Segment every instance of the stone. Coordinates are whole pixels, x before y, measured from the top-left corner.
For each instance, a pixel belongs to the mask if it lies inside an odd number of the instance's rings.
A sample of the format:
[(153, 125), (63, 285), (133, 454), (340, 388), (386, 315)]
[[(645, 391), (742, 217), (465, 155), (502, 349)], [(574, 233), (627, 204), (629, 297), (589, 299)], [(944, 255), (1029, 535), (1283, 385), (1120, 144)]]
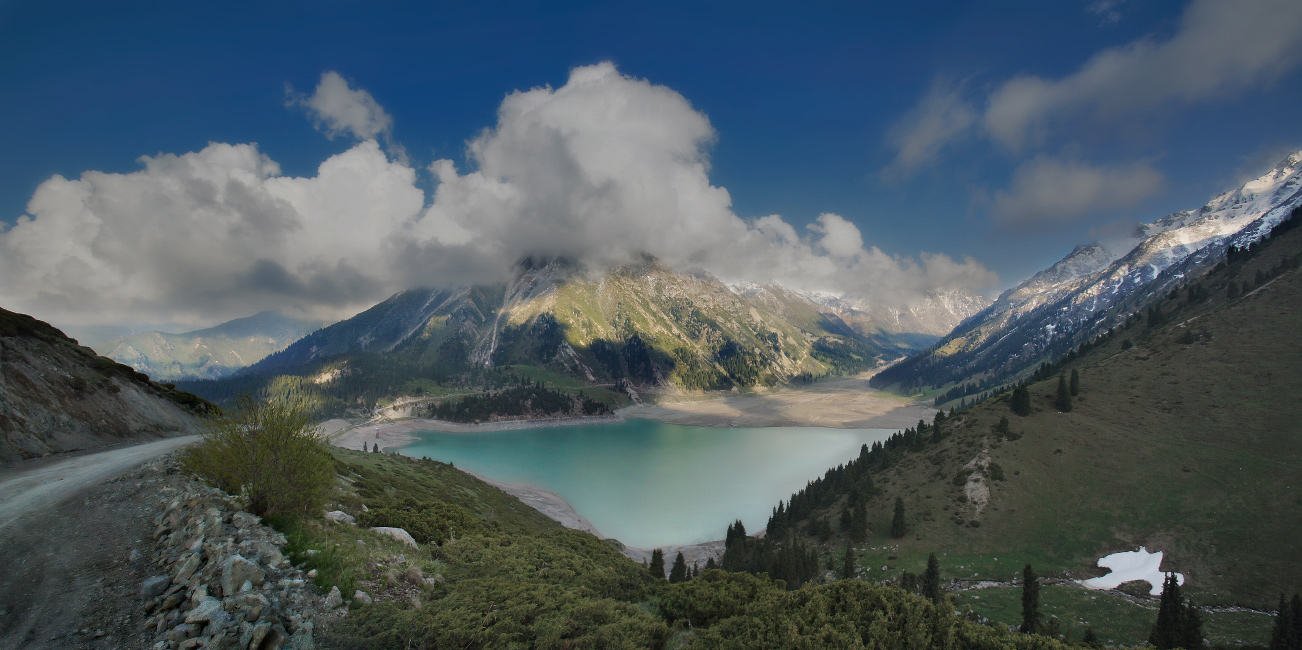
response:
[(232, 618), (229, 612), (222, 609), (214, 613), (210, 618), (208, 622), (208, 633), (215, 634), (226, 629), (232, 623)]
[(251, 527), (260, 523), (261, 519), (257, 516), (250, 513), (241, 511), (234, 514), (231, 519), (233, 524), (238, 528), (246, 528)]
[(356, 525), (356, 521), (354, 517), (342, 511), (337, 510), (328, 512), (325, 515), (325, 519), (332, 522), (349, 524), (350, 525)]
[(229, 557), (222, 563), (220, 584), (225, 595), (236, 594), (245, 581), (250, 581), (252, 585), (257, 586), (263, 583), (265, 575), (258, 565), (238, 554)]
[(222, 611), (222, 602), (213, 598), (202, 602), (185, 615), (185, 623), (190, 624), (209, 621), (217, 612)]
[(166, 576), (154, 576), (146, 579), (142, 584), (141, 594), (144, 598), (149, 599), (162, 595), (171, 584), (171, 579)]
[(168, 641), (174, 644), (178, 644), (183, 641), (189, 638), (199, 630), (196, 626), (189, 624), (182, 624), (174, 627), (168, 631), (166, 637)]
[(311, 580), (315, 580), (319, 575), (317, 569), (312, 569), (306, 573), (306, 577)]
[(311, 632), (305, 628), (300, 628), (294, 632), (289, 641), (289, 647), (293, 650), (315, 650), (315, 647)]
[(245, 580), (240, 587), (239, 592), (246, 592), (251, 591), (255, 588), (251, 580)]
[(371, 596), (362, 590), (356, 590), (353, 596), (353, 601), (360, 605), (368, 605), (372, 604), (373, 600)]
[(406, 529), (391, 527), (372, 527), (371, 531), (387, 536), (395, 540), (403, 543), (414, 548), (418, 548), (418, 544)]
[(204, 645), (208, 641), (208, 637), (194, 637), (181, 642), (178, 646), (178, 650), (194, 650)]
[(280, 565), (284, 560), (283, 556), (279, 548), (269, 542), (260, 540), (254, 543), (254, 550), (263, 560), (268, 565), (274, 567)]
[(174, 593), (165, 597), (159, 606), (159, 610), (164, 611), (172, 610), (182, 603), (184, 599), (180, 593)]
[(332, 586), (332, 587), (326, 598), (326, 606), (331, 609), (335, 609), (342, 605), (343, 601), (341, 594), (337, 586)]
[(174, 583), (179, 585), (187, 581), (200, 566), (201, 560), (198, 554), (188, 553), (178, 564), (178, 568), (173, 580)]

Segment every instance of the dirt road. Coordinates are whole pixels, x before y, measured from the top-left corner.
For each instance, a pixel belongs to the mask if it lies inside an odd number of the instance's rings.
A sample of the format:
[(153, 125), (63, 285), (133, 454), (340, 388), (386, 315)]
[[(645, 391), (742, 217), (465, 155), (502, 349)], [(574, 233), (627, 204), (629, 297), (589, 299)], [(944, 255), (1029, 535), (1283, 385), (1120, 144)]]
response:
[(162, 471), (140, 466), (147, 461), (195, 441), (197, 436), (186, 436), (70, 457), (37, 461), (0, 472), (0, 648), (143, 648), (144, 638), (139, 626), (143, 619), (138, 593), (142, 579), (158, 571), (147, 559), (150, 554), (152, 521), (160, 488), (169, 479)]

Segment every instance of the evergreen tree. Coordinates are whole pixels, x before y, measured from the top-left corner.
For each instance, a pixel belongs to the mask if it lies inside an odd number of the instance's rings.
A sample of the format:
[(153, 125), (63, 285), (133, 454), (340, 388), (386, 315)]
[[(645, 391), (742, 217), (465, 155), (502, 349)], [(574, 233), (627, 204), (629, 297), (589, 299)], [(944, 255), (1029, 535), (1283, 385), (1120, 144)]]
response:
[(1055, 405), (1060, 412), (1066, 413), (1072, 411), (1072, 404), (1065, 375), (1060, 373), (1057, 391), (1057, 396), (1055, 401)]
[(664, 556), (662, 550), (658, 548), (653, 550), (651, 559), (648, 570), (654, 578), (661, 580), (665, 578)]
[(942, 597), (940, 583), (939, 568), (937, 559), (933, 551), (929, 556), (926, 570), (923, 577), (922, 595), (930, 599), (935, 603), (940, 604)]
[(1019, 630), (1025, 633), (1036, 633), (1040, 628), (1040, 622), (1041, 616), (1038, 610), (1039, 586), (1038, 577), (1029, 563), (1024, 567), (1022, 601), (1022, 623)]
[(1078, 396), (1080, 385), (1080, 376), (1077, 369), (1072, 369), (1070, 376), (1070, 381), (1069, 385), (1070, 389), (1070, 395), (1074, 397)]
[(1018, 385), (1013, 392), (1011, 402), (1011, 408), (1014, 413), (1020, 416), (1029, 416), (1031, 413), (1031, 402), (1029, 390), (1025, 385)]
[(850, 531), (850, 537), (852, 541), (859, 542), (865, 541), (867, 537), (867, 520), (866, 507), (864, 503), (860, 502), (853, 510)]
[(1237, 282), (1232, 281), (1228, 283), (1227, 290), (1227, 299), (1232, 301), (1239, 297), (1240, 293), (1240, 288)]
[(677, 555), (669, 575), (669, 582), (675, 584), (683, 582), (688, 579), (688, 570), (681, 550)]
[(1178, 582), (1174, 574), (1167, 574), (1164, 584), (1156, 622), (1150, 634), (1149, 643), (1159, 650), (1168, 650), (1174, 648), (1183, 648), (1187, 650), (1201, 650), (1203, 643), (1201, 624), (1201, 617), (1191, 603), (1186, 603), (1181, 595)]
[(907, 526), (905, 518), (905, 510), (903, 501), (901, 497), (897, 497), (894, 507), (894, 511), (892, 523), (891, 536), (895, 538), (903, 538), (907, 532)]
[(705, 571), (714, 570), (718, 568), (718, 567), (713, 557), (709, 557), (705, 566)]
[(1006, 416), (1002, 416), (996, 426), (996, 432), (1002, 435), (1006, 435), (1011, 432), (1009, 419)]
[(1082, 639), (1082, 644), (1088, 647), (1096, 649), (1101, 648), (1102, 644), (1099, 640), (1096, 634), (1091, 627), (1087, 627)]
[(1291, 604), (1282, 593), (1279, 600), (1279, 606), (1272, 633), (1269, 650), (1297, 650), (1302, 649), (1302, 597), (1295, 593)]
[(841, 578), (846, 579), (851, 579), (855, 577), (856, 561), (855, 554), (851, 546), (847, 544), (842, 562)]

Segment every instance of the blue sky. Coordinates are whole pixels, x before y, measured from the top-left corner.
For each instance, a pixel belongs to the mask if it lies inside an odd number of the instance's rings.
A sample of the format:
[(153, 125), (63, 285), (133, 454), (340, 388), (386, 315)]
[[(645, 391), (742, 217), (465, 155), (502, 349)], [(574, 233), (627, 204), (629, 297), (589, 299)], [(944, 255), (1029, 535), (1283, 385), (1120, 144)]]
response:
[[(915, 288), (963, 286), (987, 292), (1018, 282), (1080, 244), (1123, 224), (1190, 208), (1264, 170), (1302, 143), (1296, 115), (1302, 98), (1302, 25), (1296, 3), (1272, 0), (1233, 3), (1108, 0), (1084, 2), (914, 2), (905, 7), (836, 3), (468, 3), (330, 2), (228, 3), (69, 3), (0, 1), (0, 77), (8, 92), (0, 107), (0, 221), (11, 227), (24, 213), (54, 223), (61, 206), (39, 214), (26, 207), (39, 186), (57, 174), (74, 181), (89, 169), (116, 175), (141, 172), (139, 157), (199, 152), (211, 143), (248, 144), (280, 167), (272, 176), (313, 178), (321, 164), (374, 136), (385, 155), (410, 167), (422, 207), (434, 203), (433, 161), (448, 158), (464, 180), (484, 162), (467, 155), (467, 144), (495, 125), (508, 92), (565, 87), (574, 69), (610, 62), (621, 76), (671, 90), (691, 105), (676, 126), (707, 117), (709, 134), (685, 136), (708, 164), (708, 185), (727, 190), (731, 213), (747, 223), (777, 213), (815, 259), (837, 259), (842, 222), (854, 225), (865, 253), (807, 288), (872, 292), (845, 279), (852, 274)], [(153, 303), (151, 319), (201, 322), (291, 299), (306, 313), (323, 306), (347, 311), (404, 282), (427, 281), (439, 269), (392, 271), (379, 278), (348, 268), (326, 280), (316, 259), (294, 266), (267, 252), (251, 260), (222, 287), (178, 287), (128, 271), (106, 252), (61, 250), (67, 260), (89, 254), (85, 274), (120, 273), (135, 309)], [(342, 128), (329, 138), (329, 118), (306, 104), (326, 72), (335, 72), (351, 92), (366, 93), (390, 126), (375, 134)], [(51, 279), (42, 294), (0, 290), (31, 309), (72, 321), (84, 300)], [(238, 281), (276, 276), (287, 290), (233, 299)], [(923, 252), (976, 263), (962, 272), (929, 271)], [(149, 211), (159, 204), (104, 192), (103, 201)], [(875, 247), (898, 262), (889, 274), (874, 277), (869, 270), (888, 263), (866, 256)], [(352, 302), (321, 300), (321, 293), (348, 286)], [(86, 228), (84, 220), (79, 227), (45, 228), (43, 238)], [(205, 296), (205, 301), (177, 302), (181, 290)], [(456, 257), (444, 236), (437, 255)], [(111, 221), (115, 212), (105, 207), (94, 218)], [(495, 169), (518, 169), (503, 157)], [(471, 218), (449, 207), (452, 221)], [(287, 85), (300, 101), (287, 106)], [(724, 263), (721, 273), (746, 273)], [(170, 266), (153, 274), (176, 277)]]

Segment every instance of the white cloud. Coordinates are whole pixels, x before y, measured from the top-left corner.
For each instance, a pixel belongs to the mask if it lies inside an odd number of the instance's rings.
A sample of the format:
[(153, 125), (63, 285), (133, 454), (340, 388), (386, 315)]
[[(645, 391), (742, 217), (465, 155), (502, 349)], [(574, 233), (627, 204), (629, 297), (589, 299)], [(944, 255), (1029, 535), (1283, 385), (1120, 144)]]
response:
[(302, 105), (315, 122), (318, 129), (322, 129), (330, 139), (348, 133), (358, 140), (374, 139), (380, 136), (391, 137), (393, 123), (392, 118), (368, 91), (360, 89), (354, 90), (337, 71), (325, 71), (311, 96), (296, 93), (288, 86), (286, 102), (288, 106)]
[(933, 289), (990, 287), (995, 276), (970, 258), (958, 263), (940, 254), (898, 258), (866, 245), (856, 225), (835, 214), (822, 214), (804, 235), (776, 214), (748, 221), (732, 213), (729, 192), (710, 183), (708, 149), (717, 137), (707, 118), (671, 89), (622, 75), (609, 63), (574, 69), (564, 87), (512, 92), (501, 102), (497, 124), (469, 143), (470, 170), (460, 172), (451, 161), (437, 160), (428, 168), (439, 184), (430, 203), (416, 185), (416, 171), (369, 139), (323, 162), (314, 178), (289, 178), (253, 145), (211, 144), (200, 152), (142, 158), (143, 170), (130, 174), (85, 173), (78, 181), (55, 177), (42, 184), (13, 229), (0, 235), (0, 302), (72, 325), (154, 320), (210, 322), (272, 307), (329, 317), (348, 316), (402, 288), (490, 282), (505, 280), (524, 257), (566, 257), (595, 269), (638, 261), (648, 254), (679, 270), (706, 269), (727, 280), (778, 281), (793, 288), (838, 293), (857, 299), (903, 306)]
[(1086, 7), (1087, 11), (1098, 16), (1102, 19), (1104, 25), (1114, 24), (1120, 21), (1122, 17), (1119, 7), (1124, 4), (1127, 0), (1097, 0)]
[(1295, 69), (1302, 60), (1302, 3), (1283, 0), (1244, 0), (1237, 2), (1198, 0), (1189, 5), (1174, 36), (1163, 42), (1147, 39), (1100, 51), (1073, 74), (1057, 80), (1030, 75), (1013, 78), (992, 93), (981, 126), (996, 141), (1014, 150), (1045, 137), (1048, 130), (1080, 121), (1108, 122), (1133, 115), (1145, 115), (1166, 107), (1224, 96), (1268, 83)]
[(142, 157), (143, 170), (125, 175), (86, 171), (77, 181), (55, 176), (38, 187), (24, 215), (0, 239), (0, 296), (5, 303), (69, 324), (164, 321), (204, 323), (272, 307), (326, 316), (346, 315), (374, 302), (375, 296), (395, 288), (387, 275), (381, 239), (420, 212), (424, 197), (410, 168), (388, 161), (373, 139), (323, 161), (315, 178), (281, 177), (279, 167), (252, 145), (211, 144), (200, 152)]
[(979, 114), (962, 95), (963, 87), (938, 78), (933, 83), (926, 96), (887, 132), (888, 143), (897, 151), (896, 159), (882, 172), (886, 179), (897, 179), (909, 176), (936, 158), (944, 147), (968, 133), (977, 120)]
[(1024, 225), (1070, 221), (1091, 212), (1131, 206), (1156, 193), (1162, 186), (1163, 176), (1145, 163), (1135, 163), (1111, 168), (1094, 166), (1081, 162), (1040, 156), (1020, 166), (1015, 172), (1010, 189), (995, 192), (992, 203), (992, 211), (997, 221), (1005, 225)]

